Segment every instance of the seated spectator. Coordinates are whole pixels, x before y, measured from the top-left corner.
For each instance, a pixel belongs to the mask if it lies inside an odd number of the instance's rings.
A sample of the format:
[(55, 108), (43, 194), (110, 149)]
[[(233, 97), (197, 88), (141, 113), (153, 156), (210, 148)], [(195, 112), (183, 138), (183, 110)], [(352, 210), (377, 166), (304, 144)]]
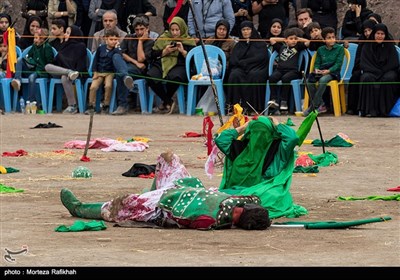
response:
[(62, 85), (67, 98), (68, 106), (63, 112), (65, 114), (76, 114), (78, 110), (77, 109), (75, 94), (72, 82), (79, 77), (80, 74), (83, 75), (87, 72), (87, 55), (86, 44), (84, 43), (82, 31), (77, 26), (73, 25), (68, 27), (65, 33), (65, 38), (59, 49), (57, 55), (55, 56), (53, 64), (48, 64), (45, 66), (45, 70), (54, 77), (61, 78)]
[(67, 26), (63, 19), (56, 19), (52, 21), (51, 26), (51, 37), (49, 41), (50, 45), (56, 49), (58, 51), (64, 41), (65, 37), (65, 32), (67, 28)]
[(393, 41), (385, 41), (389, 36), (389, 32), (386, 25), (380, 23), (375, 26), (373, 31), (370, 36), (373, 41), (366, 43), (361, 52), (360, 63), (360, 68), (362, 72), (360, 80), (360, 92), (358, 105), (358, 109), (362, 117), (387, 117), (399, 97), (398, 84), (399, 79), (398, 75), (399, 65), (398, 54)]
[(21, 38), (18, 42), (17, 45), (23, 50), (32, 45), (34, 40), (34, 33), (35, 33), (37, 29), (42, 27), (42, 21), (39, 17), (35, 16), (31, 16), (28, 20)]

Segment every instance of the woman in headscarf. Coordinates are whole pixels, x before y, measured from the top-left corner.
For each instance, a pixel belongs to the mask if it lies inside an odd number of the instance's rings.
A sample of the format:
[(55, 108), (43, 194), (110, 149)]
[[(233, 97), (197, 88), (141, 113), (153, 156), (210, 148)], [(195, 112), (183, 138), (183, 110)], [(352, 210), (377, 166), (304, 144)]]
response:
[(354, 65), (352, 71), (352, 75), (349, 81), (349, 84), (347, 92), (347, 114), (352, 115), (358, 115), (357, 107), (358, 107), (359, 94), (360, 84), (359, 86), (361, 76), (360, 61), (361, 52), (363, 47), (367, 42), (371, 40), (371, 34), (376, 24), (374, 20), (365, 20), (363, 23), (363, 32), (360, 36), (355, 58)]
[(268, 76), (269, 53), (265, 42), (260, 40), (261, 38), (251, 21), (244, 21), (241, 25), (241, 31), (239, 41), (235, 46), (231, 55), (229, 64), (230, 72), (228, 77), (227, 94), (227, 104), (232, 106), (238, 103), (243, 107), (244, 111), (249, 113), (253, 111), (252, 106), (258, 113), (263, 111), (265, 106), (265, 95), (266, 83)]
[(0, 36), (2, 36), (4, 32), (6, 32), (8, 27), (10, 26), (12, 22), (11, 21), (11, 17), (10, 15), (5, 13), (1, 13), (0, 16)]
[(34, 41), (34, 34), (37, 29), (43, 27), (42, 24), (42, 20), (37, 16), (31, 16), (27, 21), (23, 34), (21, 39), (19, 40), (17, 45), (23, 50), (32, 45)]
[[(270, 218), (277, 218), (283, 216), (292, 218), (307, 214), (307, 210), (300, 206), (294, 204), (290, 191), (290, 187), (294, 165), (294, 147), (299, 144), (299, 138), (291, 127), (285, 124), (279, 122), (276, 118), (272, 117), (259, 116), (259, 117), (233, 129), (227, 129), (221, 132), (215, 139), (215, 143), (218, 147), (225, 155), (224, 169), (223, 176), (219, 189), (221, 191), (233, 195), (254, 195), (259, 197), (261, 201), (261, 205), (269, 211)], [(239, 136), (243, 136), (238, 140)]]
[(227, 63), (227, 67), (230, 57), (230, 56), (236, 43), (234, 39), (230, 36), (229, 35), (230, 25), (228, 21), (224, 19), (220, 19), (216, 24), (215, 29), (215, 35), (210, 37), (205, 40), (205, 44), (208, 44), (216, 46), (220, 48), (224, 51), (226, 57)]
[(61, 77), (62, 85), (68, 101), (68, 106), (63, 113), (69, 114), (73, 114), (77, 113), (77, 108), (73, 85), (73, 81), (78, 78), (80, 74), (86, 73), (88, 68), (87, 53), (86, 46), (82, 38), (83, 34), (79, 27), (72, 25), (66, 29), (64, 42), (62, 44), (57, 54), (54, 59), (54, 63), (45, 65), (45, 70), (53, 76), (56, 77)]
[(26, 19), (25, 29), (29, 29), (29, 23), (30, 17), (35, 16), (40, 18), (42, 22), (42, 27), (47, 28), (48, 28), (47, 15), (48, 17), (48, 10), (47, 3), (48, 5), (48, 0), (25, 0), (25, 4), (22, 4), (22, 6), (21, 13), (22, 17)]
[(364, 45), (361, 52), (360, 63), (360, 68), (362, 72), (360, 80), (360, 93), (358, 106), (361, 116), (374, 117), (387, 117), (397, 100), (398, 96), (398, 83), (399, 79), (398, 75), (399, 63), (398, 54), (393, 41), (384, 41), (389, 39), (389, 33), (386, 25), (380, 23), (375, 26), (373, 31), (370, 36), (374, 41)]
[(368, 20), (368, 15), (373, 12), (367, 8), (367, 0), (348, 0), (349, 6), (349, 10), (345, 14), (342, 24), (342, 30), (341, 32), (343, 37), (349, 39), (357, 39), (361, 35), (362, 31), (362, 24), (367, 18)]
[[(159, 112), (171, 114), (173, 112), (176, 105), (172, 98), (180, 83), (187, 83), (186, 66), (186, 57), (189, 51), (195, 46), (195, 42), (188, 34), (188, 27), (182, 18), (178, 17), (174, 17), (169, 26), (169, 30), (164, 32), (155, 42), (151, 56), (153, 61), (148, 72), (147, 73), (149, 77), (147, 81), (152, 90), (161, 98), (163, 103), (157, 108)], [(161, 79), (167, 81), (166, 86), (162, 83)], [(173, 81), (172, 83), (168, 81)]]

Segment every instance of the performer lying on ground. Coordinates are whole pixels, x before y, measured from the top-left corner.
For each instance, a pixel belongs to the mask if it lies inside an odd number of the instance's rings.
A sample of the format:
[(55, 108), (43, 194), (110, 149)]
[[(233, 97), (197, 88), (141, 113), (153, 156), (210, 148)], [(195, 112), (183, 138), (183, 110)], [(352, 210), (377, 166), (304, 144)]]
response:
[(206, 229), (218, 229), (236, 227), (251, 230), (260, 230), (265, 229), (271, 224), (267, 210), (260, 206), (260, 199), (255, 196), (233, 196), (218, 191), (206, 190), (199, 179), (190, 176), (177, 155), (170, 153), (163, 153), (158, 158), (154, 182), (151, 190), (142, 194), (132, 194), (119, 197), (105, 203), (81, 203), (69, 189), (62, 189), (60, 195), (62, 203), (74, 217), (93, 219), (103, 219), (110, 222), (135, 221), (150, 222), (160, 226), (175, 225), (181, 228)]
[[(291, 127), (285, 124), (279, 122), (276, 118), (272, 117), (259, 116), (258, 119), (248, 122), (241, 126), (235, 126), (236, 128), (223, 130), (216, 138), (215, 142), (218, 147), (225, 155), (225, 159), (223, 175), (219, 190), (232, 195), (255, 195), (261, 199), (261, 205), (269, 211), (270, 218), (276, 218), (284, 216), (292, 218), (307, 214), (307, 210), (301, 206), (293, 204), (290, 188), (294, 166), (294, 147), (299, 144), (299, 138)], [(238, 138), (241, 134), (243, 136), (239, 141)]]

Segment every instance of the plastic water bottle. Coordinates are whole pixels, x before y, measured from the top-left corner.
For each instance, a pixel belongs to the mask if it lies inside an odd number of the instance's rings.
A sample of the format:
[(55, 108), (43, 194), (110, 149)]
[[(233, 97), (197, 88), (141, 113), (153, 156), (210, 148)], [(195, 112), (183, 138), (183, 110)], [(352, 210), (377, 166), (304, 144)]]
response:
[(29, 110), (31, 110), (31, 114), (36, 114), (37, 110), (37, 102), (35, 101), (33, 101), (31, 105), (31, 109)]
[(26, 101), (25, 112), (25, 114), (31, 114), (31, 106), (30, 101)]
[(20, 105), (21, 113), (25, 113), (25, 102), (22, 96), (19, 101)]

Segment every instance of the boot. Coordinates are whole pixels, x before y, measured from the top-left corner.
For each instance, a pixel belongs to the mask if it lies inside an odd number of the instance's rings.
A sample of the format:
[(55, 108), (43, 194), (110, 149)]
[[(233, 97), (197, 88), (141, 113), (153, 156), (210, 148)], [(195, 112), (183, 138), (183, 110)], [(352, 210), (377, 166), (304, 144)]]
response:
[(63, 204), (68, 210), (72, 216), (81, 218), (94, 219), (102, 219), (101, 212), (101, 208), (104, 203), (86, 203), (84, 204), (79, 201), (69, 189), (63, 188), (60, 193), (60, 199)]

